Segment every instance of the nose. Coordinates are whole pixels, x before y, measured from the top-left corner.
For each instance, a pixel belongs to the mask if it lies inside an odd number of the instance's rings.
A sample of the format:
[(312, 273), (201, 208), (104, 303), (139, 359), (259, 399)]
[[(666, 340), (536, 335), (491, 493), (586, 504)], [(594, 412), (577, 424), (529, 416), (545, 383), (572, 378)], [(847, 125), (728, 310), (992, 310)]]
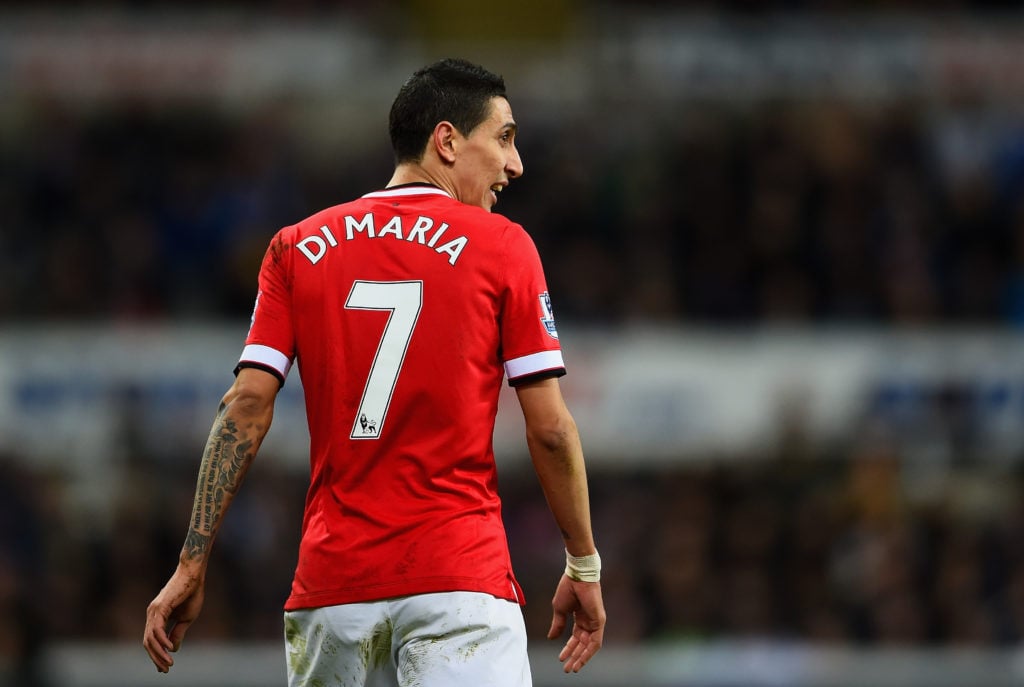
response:
[(524, 168), (518, 149), (513, 145), (509, 156), (506, 161), (505, 170), (507, 174), (510, 178), (519, 178), (524, 172)]

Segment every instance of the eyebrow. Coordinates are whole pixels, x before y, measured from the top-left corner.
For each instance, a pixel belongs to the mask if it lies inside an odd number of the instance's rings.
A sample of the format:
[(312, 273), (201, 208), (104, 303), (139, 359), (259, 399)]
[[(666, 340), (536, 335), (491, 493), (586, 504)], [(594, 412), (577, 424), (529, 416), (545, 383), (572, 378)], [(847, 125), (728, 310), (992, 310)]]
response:
[(516, 133), (518, 128), (516, 123), (513, 120), (504, 124), (499, 131), (503, 132), (508, 131), (514, 134)]

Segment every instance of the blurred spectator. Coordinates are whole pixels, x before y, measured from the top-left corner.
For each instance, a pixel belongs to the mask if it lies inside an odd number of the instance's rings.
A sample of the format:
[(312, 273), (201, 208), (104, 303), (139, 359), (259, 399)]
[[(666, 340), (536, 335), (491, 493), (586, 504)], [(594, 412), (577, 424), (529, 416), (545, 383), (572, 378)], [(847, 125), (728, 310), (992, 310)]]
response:
[[(666, 639), (756, 638), (876, 646), (999, 646), (1024, 641), (1024, 509), (1020, 506), (1024, 477), (979, 464), (947, 472), (941, 486), (923, 496), (908, 488), (906, 459), (881, 445), (849, 446), (833, 455), (719, 457), (716, 467), (702, 460), (657, 468), (593, 471), (591, 487), (609, 561), (608, 607), (617, 610), (616, 644)], [(189, 472), (143, 461), (112, 481), (121, 485), (110, 516), (77, 512), (46, 477), (4, 463), (0, 602), (7, 617), (20, 619), (0, 632), (0, 667), (31, 671), (39, 645), (47, 639), (136, 641), (145, 604), (166, 576), (163, 562), (179, 548), (183, 534), (176, 530), (195, 484)], [(294, 522), (302, 506), (305, 477), (263, 461), (249, 477), (253, 482), (224, 527), (218, 574), (209, 583), (223, 589), (195, 627), (197, 638), (271, 640), (280, 636), (280, 611), (294, 565), (298, 532), (279, 523)], [(512, 470), (503, 477), (505, 513), (514, 563), (528, 600), (525, 611), (529, 636), (542, 638), (550, 622), (548, 587), (552, 570), (558, 570), (558, 535), (538, 487), (527, 471)], [(257, 578), (242, 572), (259, 569)]]
[[(669, 121), (658, 116), (626, 146), (592, 123), (524, 124), (522, 152), (529, 173), (503, 197), (501, 211), (531, 229), (546, 263), (559, 316), (564, 320), (614, 324), (641, 320), (714, 324), (795, 323), (928, 324), (957, 323), (1018, 324), (1023, 318), (1020, 189), (1024, 181), (1021, 133), (974, 106), (953, 103), (938, 110), (909, 102), (874, 109), (849, 102), (769, 102), (746, 109), (713, 104)], [(272, 231), (341, 197), (372, 190), (374, 169), (359, 164), (366, 151), (337, 151), (346, 162), (330, 166), (296, 141), (287, 105), (273, 105), (252, 113), (229, 115), (192, 106), (160, 109), (138, 104), (78, 117), (51, 103), (35, 103), (20, 135), (0, 148), (5, 192), (0, 197), (7, 223), (0, 240), (5, 278), (0, 286), (0, 315), (8, 319), (240, 317), (250, 310), (258, 264)]]
[(0, 684), (15, 684), (34, 687), (42, 684), (41, 677), (40, 653), (46, 638), (46, 617), (53, 609), (49, 606), (45, 586), (40, 585), (48, 566), (48, 547), (57, 544), (50, 535), (57, 523), (52, 521), (54, 501), (43, 478), (24, 468), (15, 456), (0, 455), (0, 616), (6, 619), (0, 628)]

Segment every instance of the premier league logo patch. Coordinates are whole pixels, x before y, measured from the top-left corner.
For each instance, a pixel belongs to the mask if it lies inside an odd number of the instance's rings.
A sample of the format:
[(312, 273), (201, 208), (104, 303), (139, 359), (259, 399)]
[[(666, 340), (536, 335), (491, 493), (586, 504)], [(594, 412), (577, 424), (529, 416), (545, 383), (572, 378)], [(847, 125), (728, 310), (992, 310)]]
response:
[(359, 419), (359, 424), (363, 434), (366, 435), (377, 435), (377, 421), (372, 419), (368, 420), (366, 413), (361, 413)]
[(541, 320), (549, 336), (558, 340), (558, 335), (553, 314), (551, 299), (548, 292), (544, 292), (539, 295), (542, 315)]

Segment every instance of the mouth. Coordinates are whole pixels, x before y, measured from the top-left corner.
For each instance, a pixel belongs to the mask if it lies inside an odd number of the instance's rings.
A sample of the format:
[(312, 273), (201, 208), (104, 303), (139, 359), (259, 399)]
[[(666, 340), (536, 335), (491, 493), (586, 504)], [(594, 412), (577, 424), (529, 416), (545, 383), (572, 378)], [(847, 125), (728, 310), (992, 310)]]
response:
[(496, 183), (490, 187), (492, 195), (492, 201), (496, 204), (499, 195), (507, 184), (505, 183)]

